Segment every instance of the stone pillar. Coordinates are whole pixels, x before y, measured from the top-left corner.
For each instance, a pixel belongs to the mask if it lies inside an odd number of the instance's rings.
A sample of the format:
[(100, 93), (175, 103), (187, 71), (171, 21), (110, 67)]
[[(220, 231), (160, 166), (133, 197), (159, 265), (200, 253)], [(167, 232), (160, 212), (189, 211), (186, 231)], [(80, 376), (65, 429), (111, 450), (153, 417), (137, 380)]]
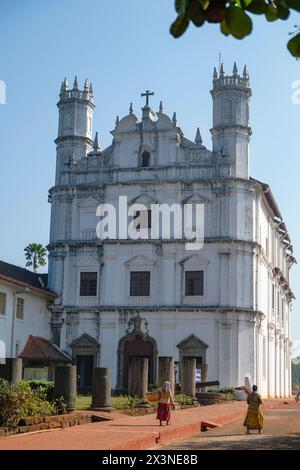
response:
[(128, 386), (128, 395), (135, 395), (138, 397), (143, 399), (148, 389), (148, 358), (140, 357), (132, 357), (129, 363)]
[(159, 368), (158, 372), (159, 382), (159, 386), (163, 386), (162, 385), (165, 381), (169, 381), (171, 384), (171, 391), (174, 396), (174, 361), (173, 357), (166, 357), (168, 356), (162, 357), (162, 356), (158, 358), (159, 362)]
[[(201, 382), (206, 382), (208, 377), (208, 366), (207, 364), (203, 364), (201, 370)], [(207, 387), (202, 387), (201, 390), (203, 392), (207, 392)]]
[(104, 368), (98, 367), (100, 368), (94, 368), (93, 372), (92, 395), (92, 402), (91, 409), (105, 411), (112, 411), (111, 402), (111, 368)]
[(191, 357), (183, 357), (182, 362), (182, 371), (181, 375), (182, 379), (182, 393), (190, 396), (194, 398), (195, 398), (195, 389), (196, 379), (195, 375), (196, 367), (196, 359)]
[(67, 365), (69, 366), (57, 366), (55, 369), (54, 399), (60, 399), (62, 396), (64, 400), (68, 405), (68, 411), (74, 411), (76, 406), (76, 366)]
[(22, 358), (15, 358), (11, 359), (11, 383), (15, 384), (22, 380)]

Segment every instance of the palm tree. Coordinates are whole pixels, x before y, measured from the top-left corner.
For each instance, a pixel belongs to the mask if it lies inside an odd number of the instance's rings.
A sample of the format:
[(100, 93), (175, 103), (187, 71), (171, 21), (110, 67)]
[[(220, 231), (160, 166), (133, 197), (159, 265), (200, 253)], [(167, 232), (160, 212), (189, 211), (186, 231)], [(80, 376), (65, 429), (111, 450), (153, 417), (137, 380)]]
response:
[(41, 244), (35, 243), (31, 243), (24, 249), (25, 255), (26, 261), (27, 259), (26, 266), (27, 267), (32, 266), (33, 270), (33, 272), (37, 273), (37, 268), (41, 266), (45, 266), (46, 264), (45, 256), (47, 255), (47, 251), (45, 247)]

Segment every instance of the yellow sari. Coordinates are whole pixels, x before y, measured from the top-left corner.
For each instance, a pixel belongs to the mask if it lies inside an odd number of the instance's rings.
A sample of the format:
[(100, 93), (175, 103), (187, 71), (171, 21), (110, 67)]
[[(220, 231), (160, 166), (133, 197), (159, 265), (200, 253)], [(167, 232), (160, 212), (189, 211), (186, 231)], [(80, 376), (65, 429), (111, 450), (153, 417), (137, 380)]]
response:
[(260, 395), (256, 392), (251, 392), (247, 398), (248, 408), (246, 416), (243, 425), (249, 429), (257, 429), (259, 430), (263, 428), (264, 417), (261, 408), (262, 400)]

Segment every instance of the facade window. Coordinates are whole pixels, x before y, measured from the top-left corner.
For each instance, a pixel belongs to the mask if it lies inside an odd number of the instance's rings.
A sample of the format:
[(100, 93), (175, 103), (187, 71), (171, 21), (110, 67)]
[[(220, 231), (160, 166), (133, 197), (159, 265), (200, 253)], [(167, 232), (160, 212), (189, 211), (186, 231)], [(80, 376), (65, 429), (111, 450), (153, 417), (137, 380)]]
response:
[(6, 313), (6, 293), (1, 293), (0, 291), (0, 315), (5, 315)]
[(185, 274), (185, 294), (186, 296), (190, 296), (194, 295), (201, 296), (203, 295), (204, 287), (204, 275), (203, 271), (186, 271)]
[(17, 298), (16, 309), (16, 318), (19, 320), (24, 320), (24, 299), (22, 298)]
[(150, 272), (148, 271), (132, 271), (130, 274), (130, 296), (150, 296)]
[(80, 296), (96, 296), (97, 294), (97, 272), (81, 272), (80, 275)]
[(150, 153), (146, 151), (145, 150), (142, 154), (141, 161), (141, 166), (144, 167), (149, 167), (150, 165)]

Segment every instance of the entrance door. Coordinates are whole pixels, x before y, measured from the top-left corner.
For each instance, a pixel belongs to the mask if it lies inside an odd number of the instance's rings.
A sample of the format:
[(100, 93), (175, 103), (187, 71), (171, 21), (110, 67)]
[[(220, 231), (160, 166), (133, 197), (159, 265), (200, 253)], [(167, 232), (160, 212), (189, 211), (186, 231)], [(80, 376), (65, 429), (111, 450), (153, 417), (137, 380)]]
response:
[(124, 389), (128, 389), (128, 371), (130, 358), (135, 357), (144, 357), (148, 358), (148, 384), (153, 384), (154, 380), (154, 346), (153, 342), (149, 341), (145, 341), (140, 337), (138, 335), (134, 341), (126, 341), (124, 347), (124, 366), (123, 385)]
[(87, 394), (91, 393), (92, 385), (92, 378), (94, 362), (94, 356), (90, 355), (76, 355), (77, 377), (77, 391), (83, 394)]

